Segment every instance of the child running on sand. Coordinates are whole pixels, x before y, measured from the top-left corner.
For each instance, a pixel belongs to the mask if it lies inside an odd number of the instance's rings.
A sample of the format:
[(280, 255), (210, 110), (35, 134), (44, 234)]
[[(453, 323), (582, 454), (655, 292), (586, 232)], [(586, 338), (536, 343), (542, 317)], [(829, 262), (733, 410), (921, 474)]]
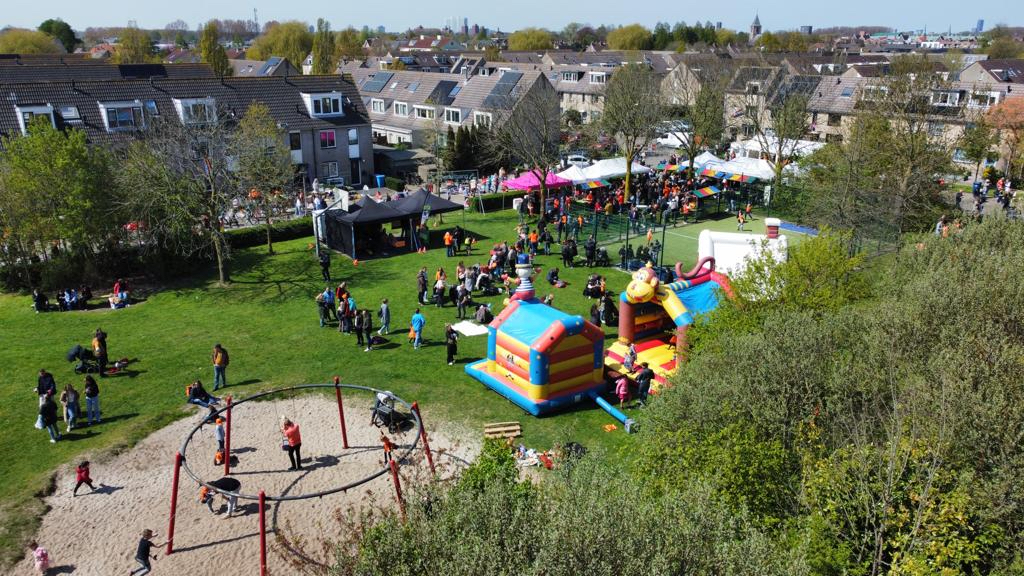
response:
[(131, 576), (141, 576), (150, 573), (152, 569), (150, 560), (157, 560), (157, 555), (152, 552), (152, 548), (156, 546), (152, 541), (154, 534), (151, 529), (145, 529), (142, 533), (141, 537), (138, 543), (135, 559), (140, 566), (131, 572)]
[(92, 483), (92, 480), (90, 474), (90, 461), (82, 461), (76, 469), (76, 484), (73, 493), (73, 497), (77, 496), (77, 492), (82, 485), (84, 484), (88, 486), (93, 493), (96, 490)]
[(50, 565), (50, 561), (48, 552), (44, 547), (39, 546), (37, 542), (33, 540), (28, 543), (28, 547), (32, 553), (35, 569), (41, 574), (45, 574), (48, 572)]

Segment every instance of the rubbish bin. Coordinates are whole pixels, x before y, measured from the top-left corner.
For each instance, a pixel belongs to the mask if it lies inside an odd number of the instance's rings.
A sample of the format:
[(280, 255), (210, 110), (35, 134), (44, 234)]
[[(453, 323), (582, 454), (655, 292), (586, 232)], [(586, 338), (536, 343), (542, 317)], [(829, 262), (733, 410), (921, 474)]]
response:
[(379, 189), (385, 187), (385, 175), (381, 174), (375, 174), (376, 185)]

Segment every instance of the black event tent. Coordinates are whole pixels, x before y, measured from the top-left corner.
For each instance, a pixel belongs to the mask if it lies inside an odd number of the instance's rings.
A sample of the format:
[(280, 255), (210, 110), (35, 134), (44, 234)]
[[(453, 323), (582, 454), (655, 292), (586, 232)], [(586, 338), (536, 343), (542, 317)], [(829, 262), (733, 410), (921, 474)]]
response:
[(384, 230), (384, 224), (391, 223), (393, 228), (400, 228), (408, 240), (404, 243), (410, 251), (415, 250), (416, 237), (415, 230), (425, 213), (429, 216), (463, 209), (463, 206), (436, 196), (424, 190), (419, 190), (402, 199), (379, 203), (367, 194), (351, 206), (350, 211), (330, 210), (324, 212), (325, 238), (329, 247), (357, 259), (359, 253), (374, 255), (385, 253), (393, 246)]

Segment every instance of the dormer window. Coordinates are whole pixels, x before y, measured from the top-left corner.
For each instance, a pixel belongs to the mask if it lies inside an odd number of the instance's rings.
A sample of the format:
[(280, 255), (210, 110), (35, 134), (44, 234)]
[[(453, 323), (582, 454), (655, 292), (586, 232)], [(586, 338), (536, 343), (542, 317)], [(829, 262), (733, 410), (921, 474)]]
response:
[(76, 106), (65, 106), (60, 108), (60, 112), (61, 116), (65, 122), (70, 122), (81, 121), (81, 116), (79, 110)]
[(944, 91), (942, 92), (937, 92), (933, 93), (932, 101), (935, 106), (956, 106), (959, 102), (959, 92), (948, 92)]
[(312, 98), (313, 110), (312, 115), (323, 116), (337, 115), (341, 113), (341, 100), (340, 95), (317, 95)]
[(192, 99), (173, 99), (174, 105), (183, 124), (190, 125), (203, 124), (216, 121), (217, 117), (214, 98), (194, 98)]
[(143, 113), (144, 109), (142, 102), (115, 102), (99, 103), (99, 108), (104, 121), (104, 125), (107, 132), (142, 130), (145, 126), (144, 117)]
[(561, 78), (563, 82), (572, 82), (574, 83), (579, 81), (582, 75), (582, 72), (572, 71), (568, 71), (563, 73), (562, 71)]
[(445, 122), (451, 124), (460, 124), (462, 120), (462, 114), (461, 109), (453, 108), (445, 108)]
[(27, 135), (28, 127), (36, 116), (44, 116), (48, 118), (51, 126), (55, 128), (54, 111), (54, 106), (48, 105), (28, 106), (16, 106), (17, 115), (20, 129), (23, 135)]
[(591, 84), (605, 84), (607, 80), (607, 75), (603, 72), (599, 73), (591, 72), (589, 76), (589, 80)]

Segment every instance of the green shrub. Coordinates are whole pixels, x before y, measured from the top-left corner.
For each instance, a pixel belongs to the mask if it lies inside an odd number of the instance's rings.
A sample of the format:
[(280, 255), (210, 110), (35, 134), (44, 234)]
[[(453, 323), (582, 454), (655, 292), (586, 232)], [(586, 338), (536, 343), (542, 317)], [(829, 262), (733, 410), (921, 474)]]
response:
[[(271, 237), (274, 242), (312, 236), (312, 220), (310, 216), (283, 221), (273, 222)], [(232, 230), (225, 232), (228, 243), (232, 249), (237, 249), (262, 245), (266, 243), (266, 227), (262, 225)]]
[(511, 192), (486, 194), (474, 198), (471, 205), (471, 210), (477, 212), (481, 212), (481, 204), (483, 207), (483, 211), (488, 212), (512, 208), (513, 199), (525, 197), (526, 193), (523, 191), (515, 191)]
[(397, 191), (403, 191), (405, 188), (405, 184), (404, 180), (395, 177), (387, 176), (385, 179), (385, 187)]

